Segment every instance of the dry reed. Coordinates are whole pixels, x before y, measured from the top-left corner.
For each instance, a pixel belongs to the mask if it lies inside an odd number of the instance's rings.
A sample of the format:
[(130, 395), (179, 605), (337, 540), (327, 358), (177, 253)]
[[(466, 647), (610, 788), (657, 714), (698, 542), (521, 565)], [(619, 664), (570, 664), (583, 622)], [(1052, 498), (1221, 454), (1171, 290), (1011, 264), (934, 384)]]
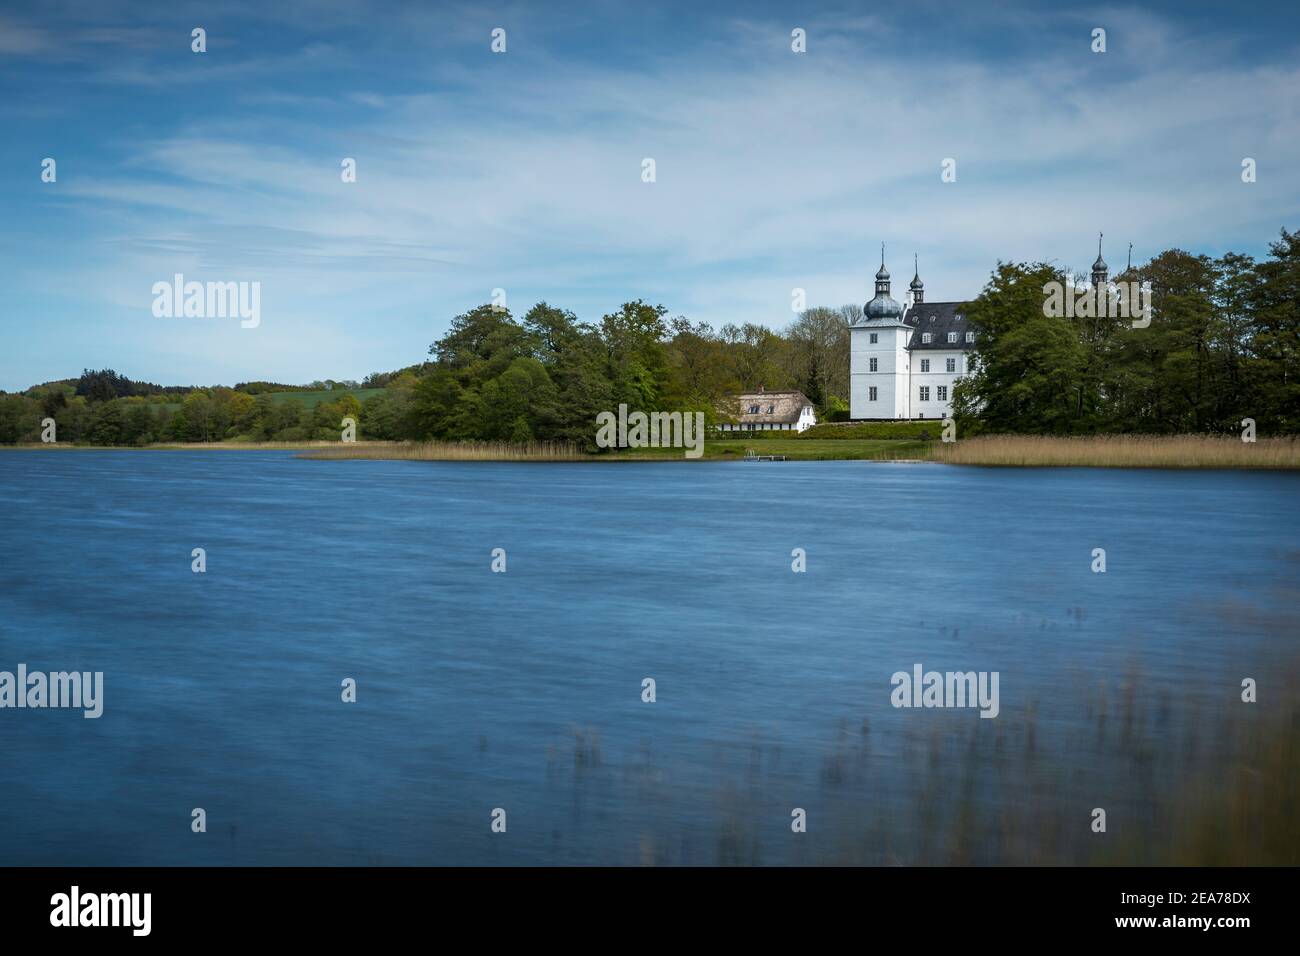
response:
[(1193, 435), (1169, 436), (1137, 435), (1066, 437), (991, 435), (950, 443), (935, 443), (931, 448), (933, 460), (950, 464), (1017, 467), (1034, 466), (1057, 467), (1278, 469), (1300, 469), (1300, 443), (1294, 438), (1261, 439), (1249, 443), (1233, 437)]
[(357, 443), (335, 443), (330, 447), (308, 453), (300, 457), (324, 460), (363, 459), (370, 460), (504, 461), (572, 461), (590, 459), (577, 446), (561, 443), (537, 442), (516, 443), (484, 442)]

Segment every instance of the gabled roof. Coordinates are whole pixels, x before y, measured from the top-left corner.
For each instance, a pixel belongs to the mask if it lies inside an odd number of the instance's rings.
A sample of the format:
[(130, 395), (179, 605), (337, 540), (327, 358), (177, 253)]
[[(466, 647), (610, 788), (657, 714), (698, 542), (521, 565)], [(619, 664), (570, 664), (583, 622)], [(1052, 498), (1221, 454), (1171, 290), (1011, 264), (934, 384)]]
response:
[[(911, 349), (932, 350), (965, 350), (971, 346), (966, 341), (966, 333), (971, 329), (962, 309), (968, 304), (964, 302), (923, 302), (910, 305), (903, 316), (902, 322), (915, 330), (907, 347)], [(957, 332), (957, 341), (951, 344), (947, 338), (950, 332)], [(931, 341), (927, 343), (922, 341), (922, 333), (932, 333)]]

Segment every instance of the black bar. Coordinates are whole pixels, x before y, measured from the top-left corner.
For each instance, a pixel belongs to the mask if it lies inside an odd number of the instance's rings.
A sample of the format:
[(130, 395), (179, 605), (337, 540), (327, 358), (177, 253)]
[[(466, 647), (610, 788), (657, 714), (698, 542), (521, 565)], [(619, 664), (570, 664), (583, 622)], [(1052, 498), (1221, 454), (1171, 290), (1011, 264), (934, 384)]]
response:
[[(7, 939), (36, 937), (53, 942), (74, 932), (81, 943), (138, 938), (206, 944), (279, 939), (327, 944), (436, 932), (448, 942), (458, 930), (494, 935), (534, 930), (558, 943), (576, 940), (599, 928), (674, 940), (691, 926), (723, 928), (737, 938), (849, 932), (854, 940), (911, 940), (919, 945), (948, 940), (1131, 938), (1137, 941), (1207, 939), (1226, 944), (1280, 932), (1289, 924), (1296, 872), (1292, 869), (875, 868), (871, 869), (438, 869), (185, 868), (33, 869), (0, 872), (0, 912)], [(133, 927), (51, 926), (55, 894), (68, 895), (75, 884), (82, 904), (92, 894), (150, 893), (148, 937), (135, 937)]]

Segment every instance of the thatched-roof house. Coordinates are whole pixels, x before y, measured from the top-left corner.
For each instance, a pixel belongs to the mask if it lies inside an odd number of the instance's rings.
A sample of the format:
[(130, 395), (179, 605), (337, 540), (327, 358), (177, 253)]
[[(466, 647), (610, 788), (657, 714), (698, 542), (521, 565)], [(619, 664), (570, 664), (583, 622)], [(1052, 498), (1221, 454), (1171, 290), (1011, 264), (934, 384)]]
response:
[(759, 391), (743, 393), (734, 397), (734, 422), (723, 422), (717, 426), (722, 432), (785, 431), (802, 432), (816, 423), (815, 408), (803, 393), (798, 391), (767, 392), (760, 387)]

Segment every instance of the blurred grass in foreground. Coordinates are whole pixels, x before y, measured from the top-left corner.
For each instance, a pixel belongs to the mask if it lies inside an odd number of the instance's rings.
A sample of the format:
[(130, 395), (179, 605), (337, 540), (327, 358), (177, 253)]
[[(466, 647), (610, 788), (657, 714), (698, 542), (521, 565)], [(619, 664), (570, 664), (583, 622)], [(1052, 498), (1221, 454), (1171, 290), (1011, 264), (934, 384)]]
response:
[[(818, 752), (794, 751), (758, 727), (741, 739), (708, 742), (706, 768), (694, 757), (658, 752), (651, 740), (616, 755), (594, 727), (573, 728), (572, 740), (549, 748), (547, 778), (575, 806), (574, 833), (582, 845), (555, 849), (575, 855), (572, 862), (659, 865), (777, 865), (1294, 866), (1300, 864), (1300, 752), (1300, 699), (1288, 689), (1298, 686), (1269, 673), (1269, 703), (1243, 703), (1229, 684), (1215, 702), (1175, 699), (1168, 687), (1156, 692), (1133, 672), (1076, 694), (1072, 687), (1088, 686), (1087, 674), (1020, 710), (987, 722), (961, 710), (893, 711), (875, 726), (868, 720), (841, 720)], [(808, 834), (790, 832), (791, 808), (807, 809)], [(599, 859), (588, 857), (593, 828), (606, 828)], [(1106, 833), (1092, 832), (1092, 810), (1106, 809)], [(701, 771), (713, 784), (699, 785)]]

